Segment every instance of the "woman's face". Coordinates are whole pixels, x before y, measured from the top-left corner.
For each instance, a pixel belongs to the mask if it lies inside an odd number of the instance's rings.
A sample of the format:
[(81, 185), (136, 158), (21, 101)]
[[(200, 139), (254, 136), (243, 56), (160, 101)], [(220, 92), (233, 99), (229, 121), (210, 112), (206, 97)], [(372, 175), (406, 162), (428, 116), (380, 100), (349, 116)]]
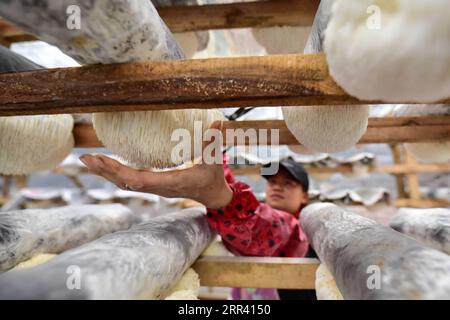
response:
[(284, 169), (280, 168), (279, 172), (275, 175), (268, 178), (268, 182), (266, 186), (266, 203), (275, 209), (285, 211), (294, 214), (298, 213), (302, 205), (308, 204), (308, 194), (303, 191), (303, 187)]

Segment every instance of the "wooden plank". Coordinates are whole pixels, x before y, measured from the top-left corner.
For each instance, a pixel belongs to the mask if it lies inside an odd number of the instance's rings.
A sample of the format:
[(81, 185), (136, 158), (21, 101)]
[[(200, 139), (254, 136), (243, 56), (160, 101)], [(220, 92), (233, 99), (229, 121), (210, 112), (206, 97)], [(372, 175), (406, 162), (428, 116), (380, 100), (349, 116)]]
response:
[(172, 32), (179, 32), (203, 30), (258, 27), (267, 27), (288, 25), (291, 26), (311, 26), (313, 22), (320, 1), (316, 0), (277, 0), (273, 1), (265, 1), (241, 3), (220, 4), (195, 6), (178, 6), (158, 8), (158, 12), (169, 27)]
[[(366, 132), (359, 143), (363, 144), (378, 143), (422, 142), (431, 142), (437, 140), (445, 140), (450, 139), (450, 116), (444, 116), (442, 117), (427, 117), (422, 121), (419, 117), (399, 118), (394, 120), (390, 118), (378, 119), (371, 118)], [(257, 130), (262, 129), (279, 129), (279, 145), (296, 145), (298, 142), (288, 129), (283, 120), (257, 120), (255, 121), (249, 121), (227, 122), (224, 125), (224, 131), (228, 129), (241, 129), (246, 130), (252, 128)], [(225, 144), (234, 145), (240, 144), (238, 139), (227, 139), (225, 134)], [(382, 121), (386, 119), (387, 125), (382, 127)], [(271, 144), (270, 134), (266, 144)], [(258, 138), (258, 144), (260, 143)]]
[[(171, 31), (175, 33), (180, 32), (219, 29), (284, 26), (311, 26), (313, 22), (320, 0), (278, 0), (276, 1), (267, 1), (243, 3), (216, 4), (193, 6), (177, 6), (158, 8), (158, 12)], [(0, 36), (11, 42), (28, 41), (37, 40), (35, 37), (27, 33), (18, 27), (4, 19), (0, 19)]]
[[(450, 165), (446, 164), (433, 164), (429, 165), (420, 165), (413, 168), (403, 165), (396, 165), (380, 167), (370, 166), (368, 168), (368, 173), (386, 173), (394, 175), (403, 175), (409, 173), (450, 173)], [(354, 172), (351, 166), (343, 166), (331, 167), (307, 167), (306, 170), (309, 174), (326, 174), (341, 173), (350, 174)], [(260, 175), (260, 165), (255, 165), (237, 166), (229, 165), (234, 175)], [(66, 174), (64, 167), (59, 167), (53, 171), (59, 174)], [(87, 173), (87, 170), (82, 169), (79, 173)]]
[(276, 56), (209, 59), (199, 60), (138, 62), (123, 64), (86, 66), (82, 67), (0, 74), (0, 116), (17, 115), (127, 111), (160, 110), (198, 108), (207, 108), (294, 105), (341, 104), (357, 104), (362, 102), (349, 96), (334, 82), (329, 73), (324, 55), (282, 55)]
[[(450, 140), (450, 116), (437, 116), (435, 117), (424, 117), (423, 119), (415, 117), (401, 118), (395, 119), (396, 123), (401, 127), (395, 127), (391, 125), (395, 122), (390, 118), (384, 118), (387, 124), (386, 128), (382, 126), (382, 119), (373, 118), (369, 119), (369, 125), (367, 131), (360, 141), (361, 144), (373, 143), (406, 142), (428, 142), (438, 140)], [(263, 143), (258, 136), (255, 141), (232, 139), (226, 139), (228, 129), (240, 129), (244, 130), (253, 129), (267, 129), (269, 138), (267, 139), (266, 144), (271, 144), (270, 134), (270, 130), (275, 129), (279, 129), (279, 145), (298, 145), (299, 143), (287, 128), (285, 122), (281, 120), (260, 120), (256, 121), (225, 121), (223, 127), (224, 145), (228, 145), (232, 144), (239, 145), (243, 143), (248, 145), (250, 142)], [(79, 124), (74, 127), (75, 146), (81, 148), (95, 148), (102, 147), (102, 144), (97, 137), (91, 124)], [(436, 122), (430, 129), (429, 123), (431, 122)], [(407, 127), (406, 123), (415, 125)], [(374, 121), (377, 126), (371, 126)], [(425, 169), (434, 172), (433, 169)]]
[(395, 206), (398, 207), (424, 208), (439, 208), (450, 207), (450, 201), (449, 201), (442, 199), (410, 199), (407, 198), (403, 199), (397, 199), (395, 202)]
[[(194, 60), (138, 62), (123, 64), (101, 65), (0, 74), (0, 116), (46, 114), (108, 112), (117, 111), (171, 110), (177, 109), (270, 106), (348, 105), (369, 104), (346, 94), (334, 81), (329, 73), (324, 54), (310, 55), (299, 55), (287, 55)], [(421, 134), (435, 135), (434, 128), (430, 125)], [(399, 131), (392, 135), (407, 134), (409, 127), (394, 129)], [(375, 140), (380, 137), (375, 131), (368, 139)], [(450, 99), (439, 103), (450, 103)], [(383, 104), (373, 100), (372, 104)]]
[(292, 289), (314, 289), (315, 273), (319, 263), (318, 259), (296, 258), (270, 258), (248, 257), (202, 257), (193, 266), (194, 270), (199, 274), (201, 286), (227, 287), (250, 288), (269, 288)]
[(7, 198), (9, 197), (10, 193), (11, 186), (12, 180), (12, 176), (8, 175), (0, 175), (0, 176), (3, 180), (3, 182), (1, 190), (0, 197)]
[(438, 140), (448, 140), (450, 136), (449, 126), (421, 126), (419, 127), (399, 127), (369, 128), (374, 130), (369, 130), (365, 133), (363, 142), (367, 144), (374, 143), (378, 143), (383, 140), (387, 143), (397, 143), (420, 142), (432, 142)]
[[(429, 173), (450, 173), (450, 164), (428, 164), (424, 165), (418, 165), (414, 166), (406, 165), (392, 165), (379, 167), (369, 166), (367, 169), (369, 173), (386, 173), (398, 176), (401, 176), (406, 174)], [(350, 174), (354, 172), (351, 166), (341, 165), (343, 166), (329, 167), (306, 167), (306, 171), (310, 174), (326, 174), (341, 173)], [(248, 166), (240, 166), (236, 167), (230, 166), (235, 175), (260, 175), (260, 165), (250, 165)], [(406, 195), (401, 195), (401, 197), (406, 197)]]
[(370, 118), (369, 127), (404, 127), (425, 126), (446, 125), (450, 123), (450, 119), (449, 116), (422, 116), (418, 117), (382, 117)]
[[(318, 105), (368, 104), (348, 95), (337, 85), (329, 74), (325, 56), (319, 55), (289, 55), (173, 61), (134, 62), (125, 64), (101, 65), (0, 74), (0, 116), (43, 114), (106, 112), (120, 111), (167, 110), (197, 108), (208, 108), (295, 105), (311, 106)], [(420, 134), (435, 134), (433, 126), (429, 126)], [(397, 132), (391, 137), (409, 130), (405, 128), (396, 128)], [(375, 140), (380, 136), (375, 132), (368, 139)], [(377, 104), (382, 102), (371, 102)]]
[[(322, 167), (324, 168), (308, 167), (304, 169), (310, 174), (325, 174), (342, 173), (351, 174), (353, 171), (350, 166), (340, 166), (338, 167)], [(237, 176), (242, 175), (260, 175), (261, 173), (260, 169), (260, 165), (255, 165), (241, 166), (235, 167), (230, 164), (230, 169), (232, 170), (233, 174)]]
[(447, 172), (450, 173), (450, 164), (407, 164), (405, 165), (396, 165), (384, 166), (377, 170), (378, 172), (382, 172), (397, 175), (411, 174), (422, 173), (443, 173)]

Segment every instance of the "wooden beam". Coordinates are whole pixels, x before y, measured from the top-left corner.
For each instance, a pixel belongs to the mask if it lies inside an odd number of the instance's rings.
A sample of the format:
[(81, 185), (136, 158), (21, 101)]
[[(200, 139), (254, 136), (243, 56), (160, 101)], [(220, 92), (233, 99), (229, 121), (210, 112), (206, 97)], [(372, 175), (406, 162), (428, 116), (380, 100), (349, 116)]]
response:
[[(284, 26), (311, 26), (313, 22), (320, 0), (276, 0), (274, 1), (267, 1), (240, 3), (218, 4), (187, 6), (175, 6), (158, 8), (158, 12), (173, 33), (192, 31), (219, 29)], [(27, 33), (18, 27), (4, 19), (0, 19), (0, 36), (11, 42), (28, 41), (37, 40), (35, 37)]]
[[(391, 165), (379, 167), (373, 166), (368, 166), (368, 173), (386, 173), (398, 176), (407, 174), (428, 173), (450, 173), (450, 164), (425, 164), (416, 166), (404, 165)], [(350, 174), (354, 172), (351, 166), (341, 165), (342, 166), (330, 167), (306, 167), (306, 171), (310, 174), (326, 174), (341, 173)], [(231, 169), (235, 175), (260, 175), (260, 165), (255, 165), (241, 166), (235, 167), (231, 165)]]
[(250, 288), (269, 288), (292, 289), (315, 289), (315, 273), (319, 263), (318, 259), (296, 258), (268, 258), (246, 257), (202, 257), (193, 266), (194, 270), (199, 274), (201, 286), (227, 287)]
[[(338, 167), (305, 167), (306, 171), (310, 174), (325, 174), (342, 173), (351, 174), (353, 171), (350, 166), (340, 166)], [(261, 173), (260, 169), (261, 169), (260, 165), (256, 165), (236, 166), (230, 165), (230, 169), (232, 170), (233, 174), (237, 176), (242, 175), (246, 176), (247, 175), (260, 175)]]
[(403, 199), (397, 199), (395, 202), (395, 206), (398, 207), (424, 208), (441, 208), (450, 207), (450, 201), (442, 199), (413, 199), (405, 198)]
[[(382, 118), (370, 118), (367, 131), (360, 141), (360, 144), (376, 143), (421, 142), (429, 142), (437, 140), (450, 140), (450, 116), (436, 116), (432, 117)], [(281, 120), (258, 120), (256, 121), (230, 121), (224, 122), (223, 130), (223, 134), (226, 139), (227, 129), (240, 129), (244, 130), (253, 129), (267, 129), (269, 133), (269, 138), (267, 143), (271, 143), (270, 134), (270, 130), (279, 129), (279, 144), (284, 145), (298, 145), (299, 143), (287, 128), (285, 122)], [(98, 148), (103, 146), (97, 137), (91, 124), (79, 124), (74, 127), (75, 146), (81, 148)], [(224, 144), (233, 144), (238, 145), (243, 143), (248, 144), (248, 140), (242, 141), (235, 139), (229, 140), (225, 139)], [(417, 166), (422, 169), (432, 172), (434, 167), (427, 167), (422, 165), (415, 165), (409, 169), (413, 172)], [(392, 167), (392, 173), (395, 173), (395, 167)], [(386, 126), (382, 126), (385, 120)], [(257, 139), (257, 143), (262, 142)]]
[(179, 32), (203, 30), (258, 27), (287, 26), (311, 26), (318, 8), (320, 1), (316, 0), (276, 0), (274, 1), (265, 1), (241, 3), (220, 4), (195, 6), (178, 6), (158, 8), (159, 13), (172, 32)]
[[(378, 143), (424, 142), (430, 142), (438, 140), (450, 140), (450, 116), (443, 116), (441, 117), (431, 117), (383, 118), (371, 118), (366, 132), (359, 143), (363, 144)], [(241, 129), (246, 130), (251, 128), (258, 129), (279, 129), (279, 144), (284, 145), (296, 145), (298, 142), (289, 130), (283, 120), (256, 120), (254, 121), (248, 121), (226, 122), (224, 125), (224, 131), (227, 129)], [(227, 144), (235, 145), (239, 143), (238, 139), (230, 140), (225, 139)], [(270, 136), (266, 143), (271, 144)]]
[[(101, 65), (0, 74), (0, 116), (125, 111), (167, 110), (197, 108), (204, 109), (208, 108), (274, 106), (352, 105), (369, 104), (346, 94), (334, 81), (329, 73), (325, 55), (304, 55), (288, 55), (172, 61), (137, 62), (124, 64)], [(422, 133), (433, 132), (434, 128), (430, 126)], [(371, 139), (377, 139), (378, 134), (374, 133)], [(372, 100), (371, 104), (384, 104)], [(450, 103), (449, 99), (438, 103)]]
[(377, 172), (382, 172), (397, 175), (411, 174), (424, 173), (443, 173), (447, 172), (450, 173), (450, 164), (407, 164), (403, 165), (393, 165), (381, 167)]
[[(346, 94), (334, 81), (330, 75), (324, 54), (316, 55), (289, 55), (193, 60), (138, 62), (123, 64), (101, 65), (0, 74), (0, 116), (125, 111), (164, 110), (199, 108), (243, 107), (266, 106), (281, 106), (348, 105), (369, 104)], [(431, 126), (422, 133), (431, 132), (435, 129)], [(374, 132), (371, 139), (377, 139), (378, 134)], [(450, 99), (439, 103), (450, 103)], [(373, 104), (383, 104), (374, 100)]]
[(329, 74), (324, 55), (286, 55), (282, 56), (231, 58), (196, 60), (138, 62), (123, 64), (86, 66), (82, 67), (0, 74), (0, 116), (17, 115), (127, 111), (160, 110), (196, 108), (211, 108), (253, 106), (305, 105), (328, 104), (357, 104), (361, 102), (349, 96), (337, 86)]

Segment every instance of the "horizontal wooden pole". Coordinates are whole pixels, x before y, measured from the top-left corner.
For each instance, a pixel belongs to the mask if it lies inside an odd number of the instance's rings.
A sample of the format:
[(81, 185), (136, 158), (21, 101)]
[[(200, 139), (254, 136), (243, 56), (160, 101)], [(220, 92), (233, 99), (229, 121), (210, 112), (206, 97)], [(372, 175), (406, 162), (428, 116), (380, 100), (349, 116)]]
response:
[[(307, 167), (306, 170), (309, 174), (325, 174), (344, 173), (351, 174), (353, 171), (350, 166), (340, 166), (338, 167)], [(230, 168), (235, 176), (261, 175), (261, 165), (244, 165), (236, 167), (230, 165)]]
[(419, 164), (411, 165), (405, 164), (407, 165), (395, 165), (385, 166), (378, 169), (378, 172), (382, 172), (397, 175), (409, 174), (422, 173), (446, 173), (444, 172), (450, 173), (450, 164)]
[[(437, 140), (450, 140), (450, 116), (434, 117), (379, 118), (371, 118), (366, 132), (359, 142), (360, 144), (381, 143), (425, 142), (429, 142)], [(257, 120), (251, 121), (225, 122), (224, 129), (241, 129), (246, 130), (251, 128), (258, 129), (279, 129), (279, 145), (296, 145), (298, 142), (289, 130), (283, 120)], [(226, 141), (225, 144), (238, 145), (238, 138), (233, 141)], [(266, 143), (271, 144), (270, 136)]]
[(395, 206), (398, 207), (424, 208), (439, 208), (450, 207), (450, 201), (443, 199), (413, 199), (403, 198), (401, 199), (397, 199), (395, 202)]
[(203, 30), (260, 27), (285, 26), (311, 26), (319, 5), (320, 0), (275, 0), (273, 1), (265, 1), (241, 3), (217, 4), (194, 6), (178, 6), (158, 8), (158, 12), (169, 27), (172, 32), (179, 32)]
[[(274, 1), (268, 1), (241, 3), (218, 4), (187, 6), (175, 6), (158, 8), (158, 12), (173, 33), (192, 31), (219, 29), (258, 27), (287, 26), (311, 26), (313, 22), (320, 0), (276, 0)], [(0, 18), (0, 36), (9, 42), (30, 41), (37, 39), (13, 24), (5, 20)]]
[[(334, 81), (330, 75), (324, 54), (316, 55), (289, 55), (193, 60), (138, 62), (123, 64), (101, 65), (0, 74), (0, 116), (47, 114), (158, 110), (168, 110), (197, 108), (201, 109), (214, 108), (267, 106), (359, 105), (368, 103), (347, 95)], [(438, 103), (450, 103), (449, 99)], [(371, 104), (383, 104), (374, 100)]]
[[(450, 140), (450, 116), (435, 116), (431, 117), (377, 118), (370, 118), (367, 131), (359, 142), (360, 144), (381, 143), (423, 142), (430, 142), (438, 140)], [(226, 141), (226, 129), (241, 129), (245, 131), (249, 129), (268, 129), (270, 139), (270, 130), (279, 129), (279, 145), (298, 145), (299, 143), (287, 128), (285, 122), (281, 120), (257, 120), (255, 121), (225, 121), (223, 127), (224, 145), (239, 145), (243, 142), (248, 145), (249, 140), (241, 141), (235, 139), (232, 141)], [(97, 148), (103, 146), (97, 137), (91, 124), (79, 124), (74, 127), (75, 146), (81, 148)], [(427, 170), (433, 173), (433, 168), (423, 167), (423, 170)], [(393, 166), (392, 173), (396, 173), (396, 169)], [(415, 170), (415, 165), (411, 172)], [(267, 143), (271, 142), (269, 138)], [(257, 139), (257, 143), (261, 142)]]
[(330, 77), (324, 55), (287, 55), (281, 56), (231, 58), (196, 60), (137, 62), (124, 64), (86, 66), (73, 68), (40, 70), (36, 71), (0, 74), (0, 116), (43, 114), (157, 110), (257, 106), (302, 105), (360, 103), (357, 99), (348, 96)]
[[(403, 165), (393, 165), (377, 167), (378, 166), (368, 166), (367, 169), (369, 173), (385, 173), (395, 175), (400, 175), (416, 173), (450, 173), (450, 164), (419, 164), (415, 166)], [(309, 174), (335, 174), (333, 173), (351, 174), (354, 172), (352, 167), (348, 165), (342, 165), (334, 167), (307, 167), (306, 170)], [(232, 170), (235, 175), (260, 175), (260, 165), (249, 165), (251, 166), (231, 167)]]
[(227, 287), (250, 288), (269, 288), (292, 289), (315, 289), (315, 273), (319, 263), (318, 259), (296, 258), (290, 258), (224, 257), (202, 257), (193, 266), (194, 270), (199, 274), (201, 286)]

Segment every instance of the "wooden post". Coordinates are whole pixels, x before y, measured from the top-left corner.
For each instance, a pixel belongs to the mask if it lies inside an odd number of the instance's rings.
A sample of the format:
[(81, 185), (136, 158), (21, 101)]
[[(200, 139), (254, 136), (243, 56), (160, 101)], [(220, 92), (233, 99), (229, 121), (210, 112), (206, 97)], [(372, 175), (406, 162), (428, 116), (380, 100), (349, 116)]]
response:
[(11, 183), (12, 181), (12, 177), (8, 175), (2, 175), (3, 181), (1, 196), (5, 199), (9, 197)]
[(5, 38), (0, 35), (0, 45), (1, 45), (8, 48), (10, 47), (12, 42), (6, 38)]
[[(408, 173), (406, 176), (408, 183), (408, 188), (409, 198), (413, 200), (420, 200), (421, 198), (420, 190), (420, 186), (418, 177), (416, 173)], [(407, 165), (417, 165), (417, 163), (414, 157), (409, 151), (405, 150), (405, 161)]]
[(22, 189), (27, 187), (28, 181), (27, 176), (23, 175), (17, 175), (12, 177), (18, 189)]
[[(405, 183), (403, 174), (397, 174), (399, 175), (395, 175), (396, 184), (397, 188), (397, 197), (400, 198), (406, 198)], [(401, 150), (399, 145), (397, 144), (390, 144), (390, 148), (392, 153), (393, 159), (395, 165), (400, 165), (402, 161), (401, 154)]]

